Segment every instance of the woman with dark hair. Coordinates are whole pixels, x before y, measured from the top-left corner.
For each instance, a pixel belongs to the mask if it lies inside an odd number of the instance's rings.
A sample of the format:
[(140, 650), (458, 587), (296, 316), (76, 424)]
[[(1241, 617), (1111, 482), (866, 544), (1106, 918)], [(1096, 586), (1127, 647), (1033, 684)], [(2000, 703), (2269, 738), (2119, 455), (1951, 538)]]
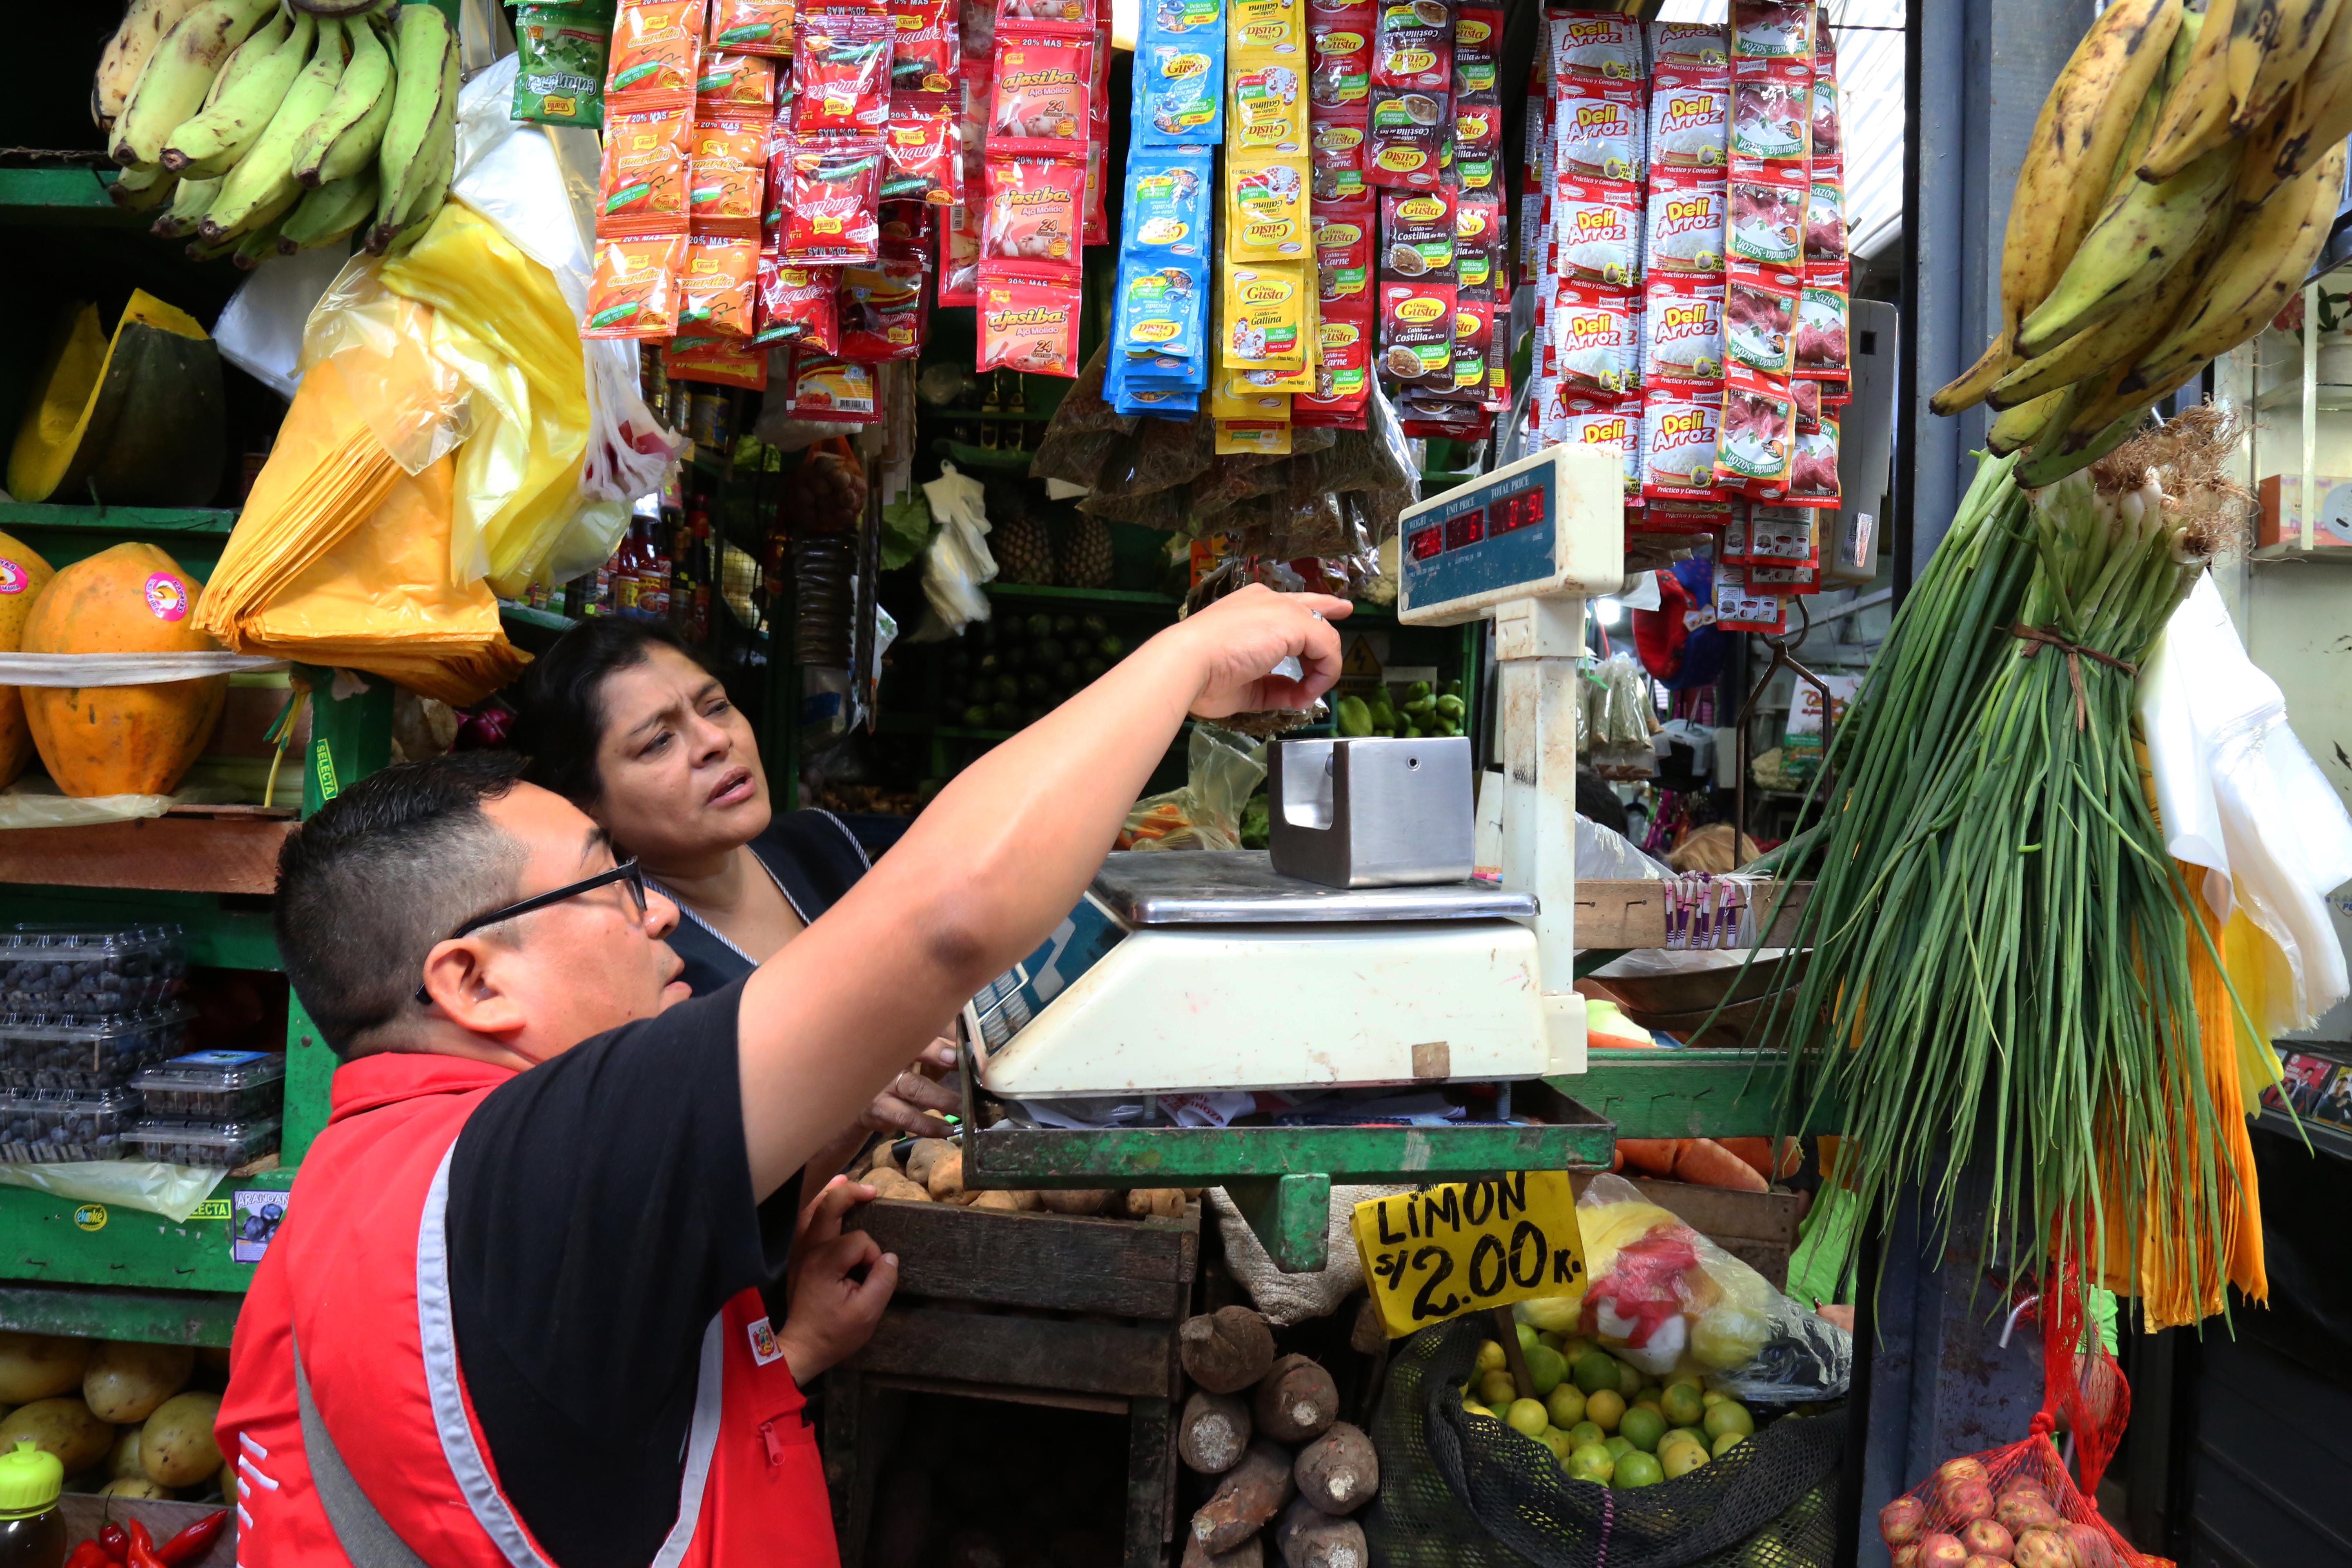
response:
[[(686, 963), (680, 978), (700, 995), (748, 975), (847, 892), (868, 867), (864, 851), (839, 818), (818, 809), (775, 815), (750, 723), (717, 678), (661, 623), (596, 617), (567, 632), (526, 674), (514, 743), (530, 759), (523, 777), (576, 804), (611, 837), (616, 856), (636, 858), (649, 881), (677, 904), (680, 919), (667, 940)], [(868, 1108), (865, 1128), (939, 1135), (946, 1129), (930, 1112), (954, 1109), (957, 1097), (919, 1069), (953, 1067), (952, 1047), (941, 1040)]]

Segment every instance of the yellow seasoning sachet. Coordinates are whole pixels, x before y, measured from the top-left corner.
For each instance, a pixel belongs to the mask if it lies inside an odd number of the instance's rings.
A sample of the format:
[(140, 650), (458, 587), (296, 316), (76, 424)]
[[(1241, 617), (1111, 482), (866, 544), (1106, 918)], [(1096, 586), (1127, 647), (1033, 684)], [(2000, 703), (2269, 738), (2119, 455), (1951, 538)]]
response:
[(1222, 326), (1219, 363), (1228, 370), (1270, 369), (1286, 371), (1307, 368), (1308, 308), (1314, 292), (1304, 264), (1292, 262), (1249, 264), (1227, 263), (1221, 271)]
[(1289, 456), (1292, 450), (1290, 426), (1287, 423), (1273, 424), (1217, 420), (1215, 424), (1215, 455)]
[(1228, 373), (1212, 380), (1209, 411), (1215, 421), (1288, 421), (1291, 407), (1287, 392), (1275, 392), (1249, 383), (1244, 373)]
[(1227, 161), (1225, 254), (1231, 261), (1276, 261), (1302, 259), (1313, 254), (1306, 154), (1228, 152)]
[(1232, 150), (1299, 152), (1308, 144), (1307, 85), (1311, 72), (1302, 14), (1304, 0), (1234, 0), (1228, 13), (1227, 112), (1226, 142)]

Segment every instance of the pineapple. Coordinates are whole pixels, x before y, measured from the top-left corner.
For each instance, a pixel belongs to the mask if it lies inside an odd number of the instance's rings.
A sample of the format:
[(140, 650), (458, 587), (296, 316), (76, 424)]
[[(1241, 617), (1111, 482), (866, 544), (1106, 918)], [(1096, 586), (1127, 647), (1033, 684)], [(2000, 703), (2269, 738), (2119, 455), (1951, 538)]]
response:
[(999, 567), (999, 579), (1007, 583), (1050, 584), (1054, 581), (1054, 561), (1049, 531), (1043, 519), (1024, 510), (1016, 512), (992, 529), (990, 542)]
[(1057, 552), (1058, 582), (1065, 586), (1095, 590), (1110, 586), (1113, 574), (1113, 550), (1109, 526), (1102, 519), (1080, 513), (1062, 533)]

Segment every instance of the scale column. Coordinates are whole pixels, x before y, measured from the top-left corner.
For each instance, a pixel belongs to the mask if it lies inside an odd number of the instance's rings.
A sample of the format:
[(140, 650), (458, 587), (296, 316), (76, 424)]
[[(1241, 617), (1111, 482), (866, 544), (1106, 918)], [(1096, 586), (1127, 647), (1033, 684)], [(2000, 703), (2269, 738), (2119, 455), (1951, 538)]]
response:
[(1510, 600), (1495, 607), (1495, 647), (1499, 667), (1504, 779), (1502, 879), (1505, 889), (1534, 894), (1538, 910), (1533, 920), (1553, 1075), (1585, 1071), (1586, 1026), (1583, 998), (1572, 990), (1576, 843), (1574, 807), (1577, 706), (1585, 605), (1580, 597)]

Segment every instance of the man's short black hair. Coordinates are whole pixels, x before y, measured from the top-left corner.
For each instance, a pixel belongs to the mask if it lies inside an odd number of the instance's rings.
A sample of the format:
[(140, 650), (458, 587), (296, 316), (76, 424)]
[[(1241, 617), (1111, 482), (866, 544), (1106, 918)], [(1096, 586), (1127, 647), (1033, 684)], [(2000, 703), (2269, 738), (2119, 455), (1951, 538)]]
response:
[(502, 752), (474, 752), (392, 766), (358, 781), (307, 820), (280, 850), (274, 921), (281, 961), (293, 991), (330, 1047), (345, 1058), (388, 1047), (375, 1037), (411, 1007), (427, 954), (466, 920), (514, 900), (529, 850), (488, 819), (484, 805), (510, 793), (523, 768), (520, 757)]
[(1608, 827), (1622, 836), (1629, 835), (1630, 822), (1624, 805), (1606, 782), (1594, 770), (1580, 767), (1575, 773), (1575, 810), (1597, 825)]

